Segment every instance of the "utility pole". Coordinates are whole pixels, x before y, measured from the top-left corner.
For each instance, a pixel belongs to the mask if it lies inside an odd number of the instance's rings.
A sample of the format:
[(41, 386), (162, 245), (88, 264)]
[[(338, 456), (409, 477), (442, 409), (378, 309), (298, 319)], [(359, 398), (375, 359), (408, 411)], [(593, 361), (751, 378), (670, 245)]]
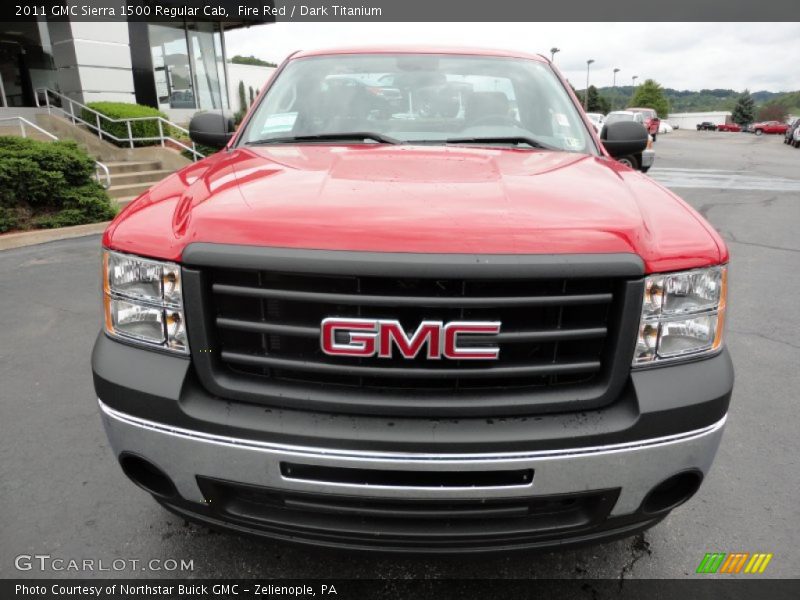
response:
[(550, 50), (551, 56), (551, 62), (554, 62), (554, 57), (556, 53), (560, 52), (560, 48), (554, 47), (553, 46)]
[(638, 75), (634, 75), (632, 78), (633, 86), (635, 89), (636, 85), (636, 80), (638, 79)]
[(622, 69), (617, 68), (613, 68), (613, 80), (612, 82), (613, 96), (611, 108), (614, 109), (614, 105), (617, 103), (616, 88), (616, 77), (617, 73)]
[(589, 81), (590, 65), (596, 61), (593, 59), (588, 59), (587, 62), (587, 70), (586, 87), (584, 99), (584, 109), (588, 111), (588, 99)]

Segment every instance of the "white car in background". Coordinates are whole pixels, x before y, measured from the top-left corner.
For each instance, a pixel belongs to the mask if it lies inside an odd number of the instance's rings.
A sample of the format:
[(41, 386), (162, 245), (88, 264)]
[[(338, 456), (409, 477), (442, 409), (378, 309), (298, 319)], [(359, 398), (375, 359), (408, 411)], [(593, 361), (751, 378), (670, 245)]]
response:
[(603, 125), (605, 121), (605, 116), (600, 113), (585, 113), (592, 123), (598, 135), (602, 129)]
[(670, 124), (663, 120), (660, 121), (659, 130), (659, 134), (671, 133), (674, 129)]

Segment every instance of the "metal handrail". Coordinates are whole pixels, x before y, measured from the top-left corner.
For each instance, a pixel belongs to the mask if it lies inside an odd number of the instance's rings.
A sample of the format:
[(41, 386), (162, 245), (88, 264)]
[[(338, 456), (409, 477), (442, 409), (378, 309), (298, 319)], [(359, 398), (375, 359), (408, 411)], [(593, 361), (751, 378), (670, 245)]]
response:
[[(145, 117), (113, 118), (108, 116), (59, 92), (46, 88), (36, 88), (35, 93), (35, 102), (37, 107), (41, 107), (40, 97), (42, 93), (48, 114), (52, 114), (52, 110), (60, 110), (74, 125), (77, 121), (96, 133), (102, 139), (109, 139), (119, 144), (127, 144), (133, 149), (136, 142), (158, 141), (163, 148), (168, 141), (191, 153), (193, 160), (203, 159), (205, 155), (198, 151), (194, 142), (190, 146), (175, 138), (164, 133), (176, 130), (188, 135), (190, 131), (160, 116)], [(159, 135), (134, 137), (132, 133), (131, 122), (157, 121)], [(127, 137), (119, 137), (102, 129), (101, 120), (110, 123), (125, 123), (127, 130)], [(79, 116), (82, 110), (94, 116), (93, 123)], [(56, 98), (61, 102), (62, 106), (55, 106), (50, 103), (51, 96)], [(68, 110), (63, 106), (65, 102), (69, 105)], [(76, 115), (76, 106), (80, 109)]]
[[(11, 121), (16, 121), (20, 124), (21, 137), (28, 138), (26, 126), (34, 129), (55, 141), (60, 140), (57, 136), (26, 119), (20, 116), (0, 118), (0, 122)], [(100, 178), (99, 171), (103, 171), (105, 183), (101, 184), (107, 190), (111, 184), (111, 180), (109, 168), (104, 163), (95, 160), (95, 177), (100, 184)]]

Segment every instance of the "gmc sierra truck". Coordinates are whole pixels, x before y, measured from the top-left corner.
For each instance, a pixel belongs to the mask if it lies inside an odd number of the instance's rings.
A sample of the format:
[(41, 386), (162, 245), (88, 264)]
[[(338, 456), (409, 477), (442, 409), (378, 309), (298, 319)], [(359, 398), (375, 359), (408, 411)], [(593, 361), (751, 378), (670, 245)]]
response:
[(724, 345), (728, 251), (713, 227), (671, 191), (614, 159), (644, 150), (648, 134), (639, 122), (612, 123), (597, 135), (563, 76), (543, 57), (513, 52), (442, 48), (396, 49), (384, 47), (295, 53), (280, 66), (238, 129), (224, 113), (198, 113), (190, 125), (193, 140), (222, 150), (167, 177), (124, 209), (106, 230), (102, 242), (104, 324), (91, 357), (95, 388), (107, 436), (124, 473), (171, 512), (212, 527), (329, 547), (400, 552), (479, 552), (566, 546), (629, 536), (656, 524), (696, 493), (709, 470), (722, 435), (733, 384), (732, 362)]

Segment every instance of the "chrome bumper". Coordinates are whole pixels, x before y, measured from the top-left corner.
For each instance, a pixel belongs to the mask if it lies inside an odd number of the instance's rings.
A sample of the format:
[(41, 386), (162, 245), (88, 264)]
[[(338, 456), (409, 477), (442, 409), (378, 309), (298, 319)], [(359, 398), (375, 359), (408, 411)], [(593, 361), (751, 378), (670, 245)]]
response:
[[(352, 451), (284, 445), (217, 435), (177, 428), (131, 416), (112, 409), (100, 400), (99, 404), (105, 428), (116, 456), (126, 452), (136, 454), (154, 463), (170, 477), (184, 500), (200, 503), (205, 501), (197, 482), (197, 476), (219, 479), (289, 491), (344, 494), (391, 498), (475, 498), (476, 494), (486, 498), (528, 497), (613, 488), (621, 491), (610, 517), (634, 513), (652, 488), (673, 474), (693, 468), (707, 474), (720, 441), (726, 418), (704, 428), (675, 435), (626, 443), (586, 448), (510, 453), (476, 454), (408, 454), (384, 452)], [(462, 487), (382, 486), (300, 480), (285, 476), (281, 471), (280, 462), (340, 468), (354, 467), (387, 470), (452, 471), (522, 469), (534, 469), (533, 480), (525, 484), (495, 487)]]

